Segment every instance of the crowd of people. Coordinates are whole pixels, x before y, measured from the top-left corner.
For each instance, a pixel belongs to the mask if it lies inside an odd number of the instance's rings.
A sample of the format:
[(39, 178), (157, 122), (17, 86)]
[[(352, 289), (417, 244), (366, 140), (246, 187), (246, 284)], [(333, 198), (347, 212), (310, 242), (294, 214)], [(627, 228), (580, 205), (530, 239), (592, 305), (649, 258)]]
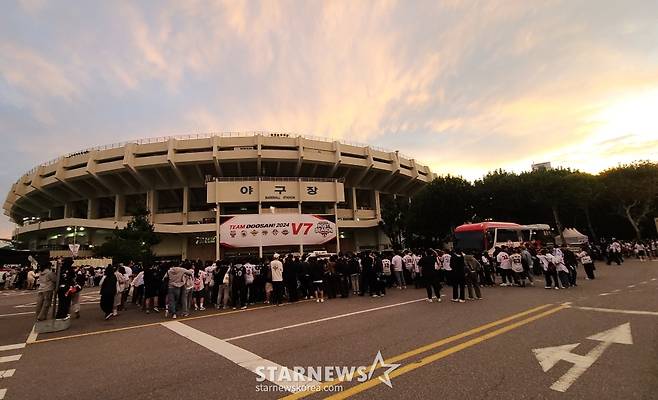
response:
[(482, 287), (532, 287), (543, 277), (545, 289), (566, 289), (577, 286), (578, 269), (581, 264), (587, 279), (595, 279), (595, 260), (603, 258), (607, 263), (621, 264), (625, 258), (634, 257), (642, 261), (656, 258), (656, 241), (638, 242), (623, 242), (613, 239), (595, 246), (587, 246), (577, 251), (562, 247), (545, 248), (529, 243), (517, 247), (507, 246), (496, 247), (492, 253), (454, 250), (416, 250), (328, 254), (324, 253), (274, 255), (268, 258), (248, 257), (233, 257), (215, 261), (186, 260), (178, 262), (159, 262), (144, 266), (133, 263), (110, 265), (104, 268), (83, 266), (74, 267), (71, 258), (60, 259), (59, 281), (52, 263), (44, 263), (37, 269), (28, 266), (9, 271), (0, 271), (0, 288), (37, 289), (37, 320), (47, 319), (51, 298), (56, 294), (57, 302), (56, 318), (80, 317), (80, 294), (84, 287), (100, 286), (100, 306), (106, 319), (115, 317), (130, 305), (146, 313), (164, 312), (165, 317), (177, 318), (208, 307), (242, 309), (257, 303), (277, 305), (309, 298), (321, 304), (327, 299), (352, 295), (381, 297), (394, 288), (401, 290), (413, 285), (416, 289), (425, 288), (428, 302), (441, 302), (441, 291), (444, 286), (452, 287), (452, 302), (482, 299)]

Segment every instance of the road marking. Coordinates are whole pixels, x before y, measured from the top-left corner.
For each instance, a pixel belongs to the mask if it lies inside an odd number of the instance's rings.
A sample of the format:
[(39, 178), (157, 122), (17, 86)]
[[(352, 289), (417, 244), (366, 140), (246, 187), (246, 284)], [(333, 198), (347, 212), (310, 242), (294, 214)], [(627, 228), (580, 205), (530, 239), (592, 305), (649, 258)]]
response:
[(5, 351), (19, 349), (23, 348), (26, 346), (25, 343), (18, 343), (16, 344), (6, 345), (0, 346), (0, 351)]
[(571, 308), (589, 311), (593, 311), (611, 313), (631, 314), (636, 315), (645, 315), (658, 316), (658, 312), (649, 311), (635, 310), (612, 309), (606, 308), (587, 307), (581, 306), (573, 306)]
[(5, 395), (6, 395), (7, 389), (3, 388), (4, 389), (0, 389), (0, 400), (4, 399)]
[(658, 279), (656, 278), (651, 278), (651, 281), (655, 281)]
[(7, 369), (9, 370), (4, 370), (0, 371), (0, 379), (7, 378), (9, 378), (13, 376), (16, 370), (14, 369)]
[[(125, 327), (115, 328), (83, 333), (57, 337), (38, 340), (31, 344), (36, 344), (67, 339), (71, 339), (76, 338), (110, 333), (156, 326), (160, 325), (163, 321), (159, 321), (157, 322), (135, 325)], [(177, 320), (179, 321), (184, 321), (215, 317), (219, 317), (238, 313), (254, 311), (269, 308), (275, 307), (275, 305), (270, 305), (266, 306), (260, 306), (249, 309), (241, 310), (224, 311), (192, 317), (183, 317)], [(303, 300), (296, 303), (307, 302), (311, 300)]]
[(647, 281), (644, 281), (640, 282), (640, 284), (646, 284), (649, 282)]
[(617, 293), (621, 291), (621, 289), (616, 289), (612, 291), (613, 293)]
[(629, 288), (633, 288), (637, 286), (633, 284), (634, 285), (630, 285), (626, 286)]
[[(541, 306), (535, 307), (519, 313), (486, 324), (440, 340), (417, 348), (396, 356), (383, 361), (388, 364), (393, 364), (395, 363), (450, 343), (505, 323), (526, 315), (536, 312), (551, 306), (553, 304), (546, 304)], [(301, 391), (282, 398), (288, 400), (299, 399), (314, 394), (314, 391), (309, 391), (301, 392)], [(337, 379), (332, 381), (322, 383), (320, 387), (321, 389), (341, 383), (341, 381)]]
[[(289, 391), (295, 391), (301, 386), (316, 386), (320, 384), (316, 381), (312, 380), (299, 372), (294, 371), (263, 358), (253, 353), (203, 332), (177, 321), (163, 322), (161, 325), (186, 338), (252, 372), (257, 373), (257, 368), (264, 368), (269, 371), (271, 367), (275, 372), (271, 374), (263, 374), (267, 378), (273, 378), (271, 382)], [(292, 379), (281, 380), (282, 375), (286, 375)]]
[[(389, 376), (391, 379), (407, 373), (434, 362), (453, 354), (510, 331), (535, 321), (553, 314), (568, 307), (565, 305), (561, 305), (543, 312), (505, 326), (451, 347), (439, 352), (423, 358), (419, 361), (405, 365), (392, 372)], [(326, 398), (332, 400), (343, 399), (362, 392), (383, 383), (379, 380), (372, 379)]]
[(19, 355), (6, 356), (0, 357), (0, 363), (10, 362), (17, 361), (20, 359), (22, 355), (18, 354)]
[(599, 296), (605, 296), (613, 294), (611, 293), (603, 293), (599, 294)]
[(0, 313), (0, 317), (5, 317), (16, 316), (23, 315), (34, 314), (34, 312), (21, 312), (17, 313), (1, 314)]
[(270, 333), (319, 323), (328, 321), (362, 314), (405, 305), (426, 300), (426, 298), (420, 298), (422, 299), (417, 299), (378, 307), (342, 314), (304, 322), (294, 324), (282, 327), (265, 330), (223, 339), (226, 341), (231, 341)]
[(614, 343), (633, 345), (630, 323), (626, 323), (616, 327), (586, 338), (602, 342), (585, 355), (581, 355), (570, 352), (581, 344), (579, 343), (571, 344), (535, 349), (532, 350), (540, 364), (544, 372), (548, 372), (552, 368), (561, 360), (564, 360), (574, 364), (569, 370), (550, 386), (552, 390), (564, 392), (590, 367), (594, 364), (607, 348)]
[(34, 324), (32, 329), (26, 341), (26, 344), (31, 344), (37, 341), (38, 332), (36, 330), (36, 324)]

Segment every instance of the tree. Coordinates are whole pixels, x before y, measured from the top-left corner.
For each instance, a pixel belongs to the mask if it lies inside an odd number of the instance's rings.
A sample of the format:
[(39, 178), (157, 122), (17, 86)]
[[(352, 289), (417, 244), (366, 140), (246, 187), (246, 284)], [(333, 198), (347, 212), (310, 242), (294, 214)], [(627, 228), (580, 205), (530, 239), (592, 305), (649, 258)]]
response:
[(610, 200), (614, 211), (627, 220), (634, 230), (637, 239), (642, 239), (640, 224), (657, 205), (658, 189), (658, 164), (649, 162), (639, 162), (609, 169), (600, 174), (605, 190), (605, 195)]
[(565, 186), (570, 202), (577, 208), (583, 211), (586, 221), (587, 227), (592, 238), (595, 242), (599, 242), (591, 220), (590, 210), (593, 204), (600, 196), (604, 188), (598, 176), (580, 172), (575, 172), (564, 177), (563, 184)]
[(97, 256), (110, 257), (116, 262), (126, 263), (130, 261), (146, 263), (150, 263), (154, 256), (151, 249), (152, 246), (160, 242), (160, 239), (154, 231), (154, 227), (149, 220), (149, 212), (144, 209), (139, 209), (128, 223), (126, 227), (122, 229), (115, 228), (112, 238), (94, 249)]
[(474, 214), (473, 195), (473, 187), (471, 183), (460, 177), (449, 176), (439, 177), (435, 179), (413, 198), (406, 223), (410, 232), (421, 239), (421, 242), (427, 245), (442, 241), (450, 236), (455, 227), (471, 219)]
[(536, 206), (550, 209), (552, 213), (555, 224), (563, 244), (567, 244), (566, 243), (563, 233), (563, 226), (560, 217), (560, 208), (567, 206), (569, 203), (569, 192), (564, 182), (567, 176), (573, 173), (567, 169), (551, 169), (549, 170), (538, 170), (521, 174), (520, 176), (531, 200)]
[(396, 196), (397, 197), (387, 196), (382, 197), (381, 212), (382, 221), (379, 223), (385, 233), (391, 241), (393, 248), (397, 250), (401, 249), (403, 245), (403, 239), (405, 235), (406, 227), (405, 222), (409, 208), (409, 198)]

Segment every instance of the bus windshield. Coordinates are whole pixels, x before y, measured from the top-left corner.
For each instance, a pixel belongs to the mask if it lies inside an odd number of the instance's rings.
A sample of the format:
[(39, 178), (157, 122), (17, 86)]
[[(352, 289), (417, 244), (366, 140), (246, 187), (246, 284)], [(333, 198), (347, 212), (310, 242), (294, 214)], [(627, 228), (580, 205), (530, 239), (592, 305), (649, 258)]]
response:
[(484, 236), (482, 231), (465, 231), (463, 232), (455, 232), (455, 236), (454, 247), (460, 250), (471, 250), (484, 251)]
[(497, 243), (501, 243), (503, 244), (509, 241), (514, 242), (519, 242), (520, 240), (519, 236), (519, 231), (517, 230), (513, 230), (503, 229), (499, 228), (498, 230), (497, 228), (497, 234), (496, 241)]

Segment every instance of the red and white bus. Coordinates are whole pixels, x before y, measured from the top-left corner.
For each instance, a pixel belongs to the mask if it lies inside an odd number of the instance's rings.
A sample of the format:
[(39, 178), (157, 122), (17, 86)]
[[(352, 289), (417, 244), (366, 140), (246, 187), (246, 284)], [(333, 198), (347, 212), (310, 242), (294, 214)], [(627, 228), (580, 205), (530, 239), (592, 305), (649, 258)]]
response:
[(454, 232), (454, 239), (453, 246), (458, 249), (464, 250), (487, 251), (492, 254), (495, 248), (505, 245), (509, 247), (516, 247), (525, 242), (530, 242), (536, 245), (552, 247), (555, 243), (552, 235), (550, 226), (545, 224), (523, 225), (506, 222), (481, 222), (483, 223), (465, 224), (457, 227)]
[(504, 245), (515, 247), (520, 245), (523, 241), (523, 232), (526, 228), (522, 225), (514, 223), (504, 222), (481, 222), (483, 223), (465, 224), (457, 227), (454, 232), (454, 240), (453, 245), (456, 249), (494, 252), (494, 248)]

